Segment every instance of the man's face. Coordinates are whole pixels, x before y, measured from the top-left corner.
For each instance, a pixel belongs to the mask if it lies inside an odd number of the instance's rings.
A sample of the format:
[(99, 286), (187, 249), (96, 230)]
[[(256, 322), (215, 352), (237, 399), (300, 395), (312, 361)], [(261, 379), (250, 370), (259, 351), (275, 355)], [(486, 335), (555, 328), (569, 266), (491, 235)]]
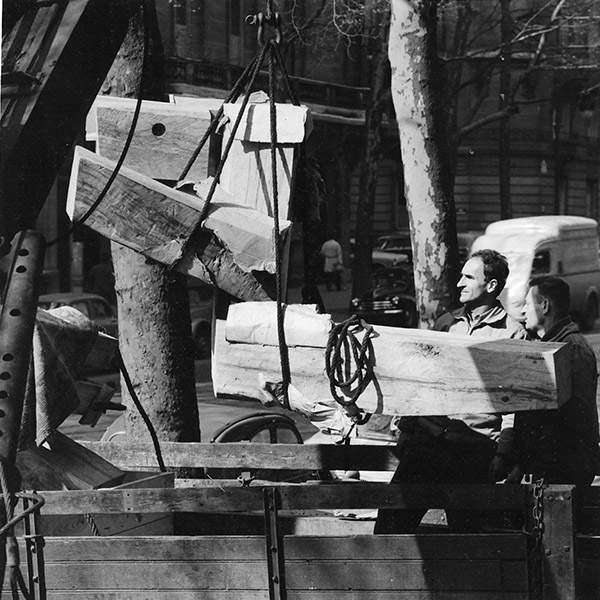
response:
[(489, 293), (488, 286), (485, 281), (483, 262), (480, 257), (475, 257), (470, 259), (465, 263), (461, 272), (461, 277), (457, 285), (460, 292), (460, 300), (461, 304), (474, 303), (482, 299)]
[(525, 299), (525, 304), (523, 309), (523, 313), (525, 318), (525, 327), (531, 331), (536, 332), (544, 325), (544, 313), (541, 298), (537, 293), (537, 288), (532, 286), (529, 290)]

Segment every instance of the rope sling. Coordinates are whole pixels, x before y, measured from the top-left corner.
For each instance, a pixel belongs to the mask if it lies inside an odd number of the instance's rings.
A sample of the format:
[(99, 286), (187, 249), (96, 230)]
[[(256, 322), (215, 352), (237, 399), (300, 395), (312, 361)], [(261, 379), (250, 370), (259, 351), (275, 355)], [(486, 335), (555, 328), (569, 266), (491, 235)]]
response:
[[(273, 217), (274, 223), (277, 326), (279, 354), (282, 380), (279, 384), (278, 389), (284, 407), (289, 408), (288, 388), (291, 380), (289, 357), (284, 328), (285, 305), (283, 301), (282, 277), (281, 234), (280, 229), (277, 166), (277, 115), (275, 99), (275, 67), (279, 69), (289, 98), (294, 105), (300, 105), (292, 90), (285, 65), (279, 49), (282, 37), (281, 32), (281, 18), (278, 12), (273, 11), (271, 2), (267, 2), (266, 12), (251, 16), (247, 21), (258, 26), (257, 36), (259, 48), (258, 55), (251, 61), (235, 84), (226, 102), (236, 102), (241, 94), (241, 90), (245, 85), (245, 92), (236, 118), (232, 126), (227, 143), (223, 151), (205, 201), (204, 214), (206, 215), (243, 116), (250, 99), (258, 73), (268, 55), (268, 84), (269, 94), (271, 172), (273, 185)], [(221, 106), (179, 177), (180, 183), (185, 178), (212, 133), (216, 131), (223, 112), (223, 106)], [(275, 31), (274, 37), (265, 41), (265, 31), (267, 25)], [(188, 245), (193, 239), (202, 226), (203, 217), (188, 240)]]
[[(279, 68), (287, 94), (294, 105), (300, 105), (292, 90), (280, 49), (282, 39), (280, 14), (274, 11), (272, 0), (267, 0), (265, 12), (247, 18), (247, 22), (258, 25), (257, 37), (260, 49), (258, 55), (251, 61), (235, 84), (226, 102), (234, 102), (238, 99), (246, 79), (250, 77), (240, 109), (231, 131), (206, 199), (205, 211), (207, 211), (252, 91), (259, 70), (268, 52), (268, 71), (271, 139), (270, 143), (273, 190), (273, 210), (275, 238), (277, 325), (279, 352), (282, 381), (275, 383), (268, 383), (268, 390), (285, 408), (289, 409), (289, 386), (291, 379), (288, 348), (286, 343), (284, 326), (285, 306), (283, 302), (281, 252), (276, 152), (277, 140), (277, 119), (275, 97), (275, 65)], [(325, 369), (330, 382), (331, 395), (344, 410), (353, 423), (340, 442), (347, 442), (354, 427), (367, 421), (369, 417), (356, 406), (357, 399), (373, 379), (374, 353), (371, 339), (374, 334), (373, 328), (354, 315), (349, 319), (333, 327), (328, 339), (325, 360)], [(178, 179), (183, 181), (211, 134), (215, 132), (223, 112), (222, 105)], [(265, 43), (264, 34), (266, 25), (274, 29), (275, 35)], [(357, 333), (365, 331), (362, 342), (358, 342)], [(356, 366), (353, 373), (351, 365), (353, 361)]]

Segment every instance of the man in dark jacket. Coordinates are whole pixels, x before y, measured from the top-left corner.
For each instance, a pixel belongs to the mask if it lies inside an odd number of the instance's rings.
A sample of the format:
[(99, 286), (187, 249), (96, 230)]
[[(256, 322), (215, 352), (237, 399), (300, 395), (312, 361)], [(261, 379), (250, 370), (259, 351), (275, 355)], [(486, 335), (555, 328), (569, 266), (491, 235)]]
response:
[(536, 479), (543, 478), (546, 483), (568, 483), (582, 485), (590, 484), (597, 470), (598, 446), (600, 440), (596, 396), (598, 374), (595, 353), (569, 316), (570, 293), (568, 283), (557, 277), (545, 276), (531, 280), (524, 310), (526, 327), (542, 341), (568, 343), (571, 351), (571, 392), (569, 400), (556, 410), (516, 413), (514, 425), (514, 455), (516, 466), (507, 478), (507, 482), (519, 483), (524, 474), (530, 474)]

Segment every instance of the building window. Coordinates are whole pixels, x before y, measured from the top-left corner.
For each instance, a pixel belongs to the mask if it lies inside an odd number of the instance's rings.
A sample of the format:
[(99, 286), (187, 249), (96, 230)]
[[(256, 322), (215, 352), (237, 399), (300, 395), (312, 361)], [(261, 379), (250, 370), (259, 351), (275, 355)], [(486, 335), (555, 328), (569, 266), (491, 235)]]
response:
[(175, 21), (176, 25), (184, 26), (187, 25), (187, 0), (173, 0), (172, 6), (175, 13)]

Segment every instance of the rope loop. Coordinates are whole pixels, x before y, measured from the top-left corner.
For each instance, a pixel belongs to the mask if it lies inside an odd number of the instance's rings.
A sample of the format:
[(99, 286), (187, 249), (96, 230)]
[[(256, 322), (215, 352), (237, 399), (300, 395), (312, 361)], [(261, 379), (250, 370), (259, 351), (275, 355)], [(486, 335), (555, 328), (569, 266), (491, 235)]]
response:
[[(330, 381), (330, 390), (333, 397), (346, 411), (347, 415), (359, 424), (365, 423), (365, 417), (355, 402), (374, 378), (373, 370), (375, 363), (375, 359), (372, 338), (376, 335), (372, 326), (356, 315), (352, 315), (347, 321), (334, 325), (329, 335), (325, 357), (325, 363), (326, 372)], [(357, 336), (364, 331), (362, 340)]]

